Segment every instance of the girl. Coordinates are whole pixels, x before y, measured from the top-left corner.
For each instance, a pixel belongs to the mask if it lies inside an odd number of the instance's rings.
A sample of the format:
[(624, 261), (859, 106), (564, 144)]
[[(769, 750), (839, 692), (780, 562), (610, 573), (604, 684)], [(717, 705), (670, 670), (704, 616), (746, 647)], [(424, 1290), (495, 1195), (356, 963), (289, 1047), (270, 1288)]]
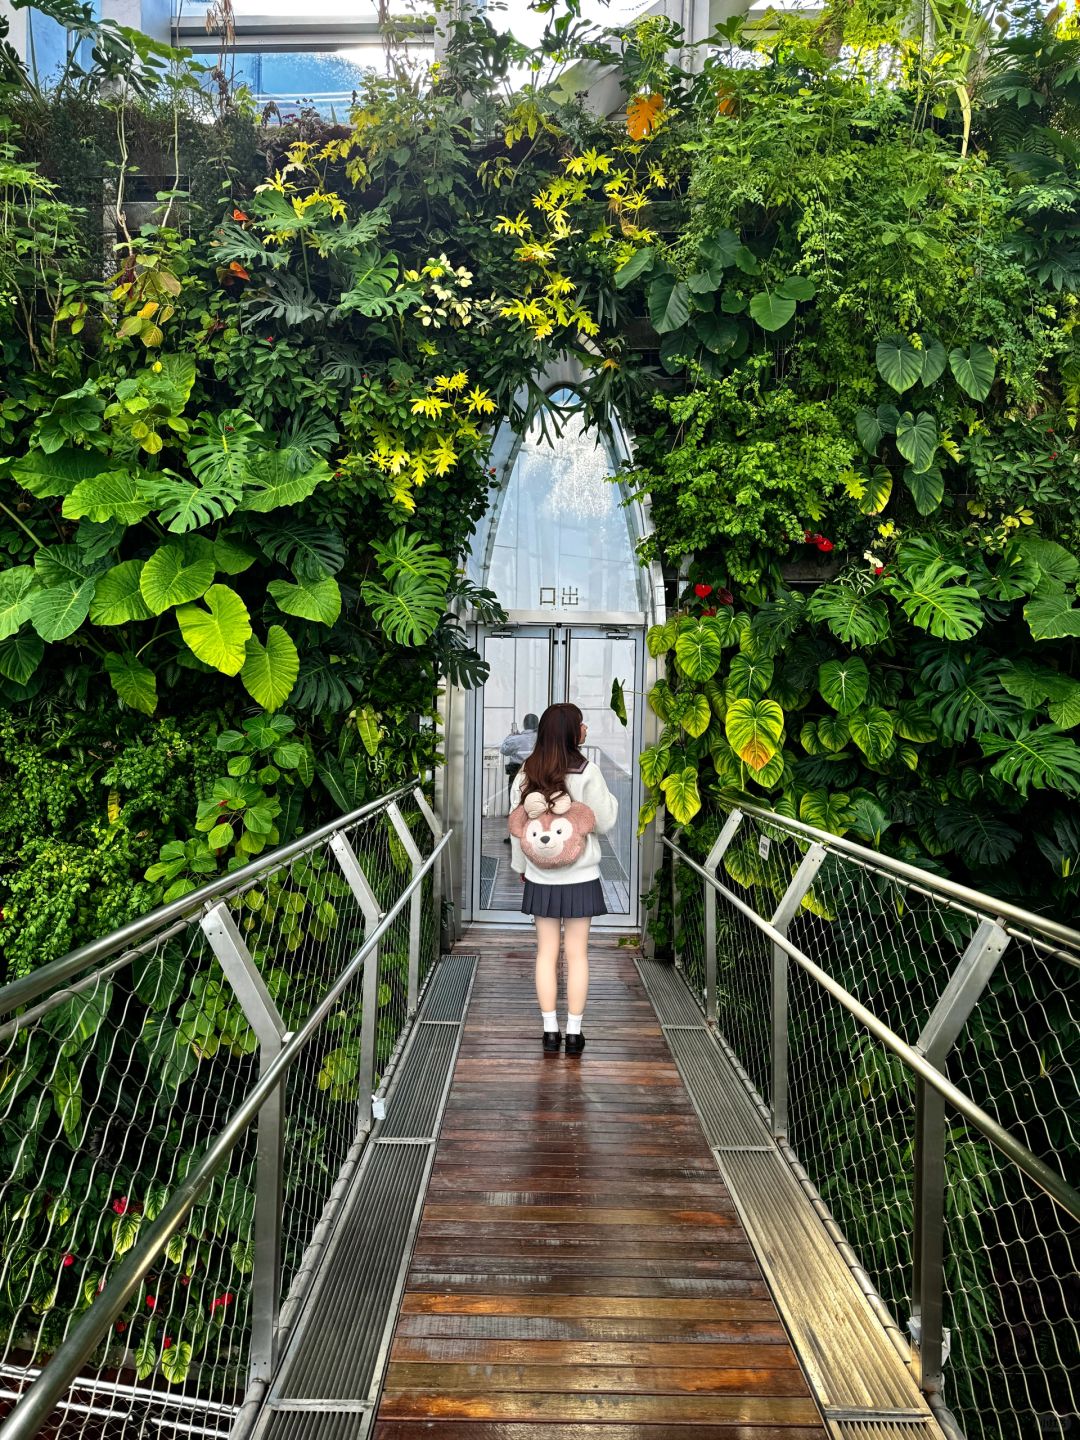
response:
[(512, 867), (524, 880), (522, 912), (534, 916), (537, 935), (536, 990), (543, 1021), (543, 1052), (558, 1053), (562, 1039), (557, 1022), (557, 966), (562, 926), (567, 964), (568, 1016), (566, 1031), (566, 1055), (581, 1055), (585, 1044), (581, 1028), (588, 990), (588, 940), (591, 917), (607, 913), (600, 877), (600, 836), (613, 829), (619, 808), (595, 762), (587, 761), (580, 749), (587, 735), (580, 708), (570, 703), (550, 705), (540, 719), (534, 748), (514, 780), (511, 793), (512, 809), (536, 791), (548, 805), (562, 795), (589, 808), (595, 818), (595, 830), (585, 835), (583, 852), (573, 863), (556, 868), (538, 868), (525, 856), (519, 838), (512, 836)]

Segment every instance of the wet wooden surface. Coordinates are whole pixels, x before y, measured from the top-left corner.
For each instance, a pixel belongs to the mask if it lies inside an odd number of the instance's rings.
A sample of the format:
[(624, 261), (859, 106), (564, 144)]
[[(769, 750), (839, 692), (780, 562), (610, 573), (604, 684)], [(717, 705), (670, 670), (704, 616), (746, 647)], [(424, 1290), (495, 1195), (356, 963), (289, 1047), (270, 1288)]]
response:
[(585, 1051), (580, 1060), (541, 1053), (529, 932), (473, 932), (463, 947), (482, 954), (380, 1403), (375, 1440), (704, 1440), (824, 1440), (826, 1432), (634, 967), (632, 951), (601, 935), (594, 944)]

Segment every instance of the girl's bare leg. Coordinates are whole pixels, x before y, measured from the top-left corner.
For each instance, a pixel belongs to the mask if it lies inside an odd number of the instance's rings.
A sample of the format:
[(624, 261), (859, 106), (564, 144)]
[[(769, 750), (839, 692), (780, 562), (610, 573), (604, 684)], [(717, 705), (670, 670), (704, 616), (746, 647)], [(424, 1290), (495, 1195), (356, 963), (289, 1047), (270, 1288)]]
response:
[(567, 964), (567, 997), (569, 1015), (583, 1016), (587, 1000), (589, 978), (588, 955), (588, 945), (591, 921), (589, 916), (565, 920), (564, 940)]
[(535, 920), (537, 947), (535, 978), (537, 999), (542, 1013), (555, 1012), (557, 1001), (557, 971), (560, 943), (560, 920), (556, 918), (537, 916)]

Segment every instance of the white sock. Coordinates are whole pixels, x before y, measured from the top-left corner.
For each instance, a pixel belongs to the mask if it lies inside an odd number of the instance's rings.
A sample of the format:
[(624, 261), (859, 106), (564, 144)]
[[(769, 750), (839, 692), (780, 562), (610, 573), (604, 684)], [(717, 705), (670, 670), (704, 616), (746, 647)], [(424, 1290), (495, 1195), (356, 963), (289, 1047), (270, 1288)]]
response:
[(548, 1012), (542, 1011), (543, 1028), (546, 1033), (554, 1032), (559, 1029), (556, 1010)]
[(581, 1014), (568, 1014), (566, 1030), (566, 1035), (573, 1035), (580, 1034), (583, 1020), (583, 1013)]

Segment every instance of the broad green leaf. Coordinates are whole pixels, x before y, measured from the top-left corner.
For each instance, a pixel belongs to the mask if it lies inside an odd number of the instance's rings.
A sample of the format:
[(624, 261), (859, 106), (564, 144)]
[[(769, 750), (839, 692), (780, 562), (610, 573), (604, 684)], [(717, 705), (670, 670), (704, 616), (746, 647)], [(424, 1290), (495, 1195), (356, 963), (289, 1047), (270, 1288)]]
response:
[(804, 750), (811, 755), (820, 755), (825, 748), (822, 744), (818, 732), (818, 720), (809, 720), (804, 723), (800, 731), (799, 740)]
[(922, 346), (921, 354), (922, 360), (921, 383), (925, 386), (931, 385), (944, 373), (948, 360), (947, 353), (943, 344), (936, 336), (920, 335)]
[(33, 591), (30, 604), (30, 621), (42, 640), (52, 642), (65, 639), (76, 631), (88, 616), (95, 588), (95, 580), (74, 577), (57, 585)]
[(299, 656), (294, 642), (282, 627), (273, 625), (269, 628), (265, 647), (253, 636), (247, 640), (245, 661), (240, 672), (240, 678), (246, 690), (263, 709), (271, 712), (280, 708), (293, 690), (299, 671)]
[(672, 720), (675, 698), (667, 681), (661, 679), (650, 689), (647, 695), (647, 703), (660, 720), (666, 724)]
[(616, 288), (621, 290), (641, 275), (649, 271), (653, 265), (655, 254), (653, 247), (645, 246), (635, 252), (631, 258), (617, 269), (614, 276)]
[(907, 410), (899, 416), (896, 433), (896, 445), (901, 455), (910, 462), (916, 472), (925, 472), (933, 462), (939, 441), (936, 420), (931, 412), (921, 411), (916, 415)]
[(923, 371), (923, 357), (905, 337), (896, 335), (886, 337), (877, 344), (875, 357), (878, 370), (885, 382), (898, 393), (902, 393), (910, 388), (921, 379)]
[(642, 779), (650, 789), (658, 786), (666, 774), (671, 760), (671, 748), (664, 745), (656, 745), (642, 750), (639, 760)]
[(228, 575), (236, 575), (244, 572), (254, 564), (257, 557), (254, 553), (226, 536), (218, 535), (213, 542), (215, 567), (219, 571)]
[(854, 818), (849, 796), (841, 792), (830, 793), (822, 788), (806, 792), (801, 798), (799, 804), (799, 818), (804, 823), (839, 836), (844, 835)]
[(1056, 696), (1052, 695), (1048, 705), (1049, 714), (1052, 722), (1064, 729), (1070, 729), (1080, 725), (1080, 681), (1070, 680), (1067, 685), (1062, 687)]
[(784, 712), (775, 701), (763, 698), (758, 700), (742, 699), (734, 701), (728, 708), (725, 720), (726, 738), (740, 759), (754, 771), (759, 771), (771, 760), (779, 746), (784, 729)]
[(366, 751), (370, 756), (374, 756), (378, 751), (383, 733), (379, 723), (379, 717), (370, 705), (364, 705), (357, 714), (357, 731)]
[(1057, 542), (1040, 537), (1024, 535), (1016, 541), (1017, 550), (1027, 562), (1034, 564), (1038, 572), (1036, 595), (1040, 596), (1056, 593), (1073, 583), (1080, 575), (1080, 559)]
[(647, 291), (649, 314), (654, 328), (660, 336), (679, 330), (687, 323), (690, 312), (690, 296), (686, 285), (671, 272), (662, 272), (650, 281)]
[(701, 804), (696, 770), (689, 766), (665, 777), (660, 786), (668, 809), (679, 825), (688, 824), (700, 810)]
[(749, 310), (752, 317), (765, 331), (773, 332), (782, 329), (795, 315), (797, 307), (795, 299), (786, 297), (779, 290), (759, 292), (750, 299)]
[(141, 663), (132, 652), (112, 653), (106, 655), (103, 662), (113, 687), (120, 699), (132, 708), (146, 714), (154, 714), (157, 702), (156, 678), (153, 671)]
[(127, 471), (107, 472), (78, 483), (64, 500), (62, 509), (63, 517), (70, 520), (87, 519), (99, 523), (114, 520), (125, 526), (137, 524), (147, 516), (153, 507), (136, 478)]
[(846, 645), (871, 646), (881, 643), (889, 635), (890, 625), (887, 607), (882, 597), (869, 594), (862, 594), (838, 584), (820, 586), (812, 595), (807, 608), (811, 619), (824, 622), (832, 633)]
[(627, 726), (628, 721), (625, 698), (622, 682), (616, 677), (612, 682), (610, 702), (610, 707), (623, 726)]
[(139, 581), (141, 594), (152, 615), (158, 615), (170, 608), (186, 604), (202, 596), (214, 582), (215, 567), (211, 559), (194, 559), (189, 562), (180, 543), (169, 543), (159, 548), (144, 564)]
[(140, 579), (145, 563), (139, 560), (127, 560), (113, 567), (99, 578), (90, 610), (90, 619), (95, 625), (113, 626), (151, 618), (153, 613), (146, 604), (141, 592)]
[(676, 658), (683, 671), (691, 680), (702, 681), (711, 677), (719, 667), (722, 657), (723, 644), (720, 629), (710, 617), (681, 624), (675, 645)]
[(704, 694), (695, 694), (680, 706), (679, 723), (690, 735), (696, 738), (705, 733), (711, 721), (712, 713), (708, 700)]
[(996, 362), (991, 352), (986, 346), (976, 342), (966, 349), (958, 347), (949, 352), (949, 364), (956, 381), (966, 394), (979, 401), (986, 400), (995, 378)]
[(187, 1379), (193, 1359), (193, 1347), (188, 1341), (179, 1340), (174, 1342), (171, 1348), (162, 1350), (161, 1361), (162, 1372), (169, 1384), (180, 1385)]
[(855, 425), (857, 436), (864, 449), (869, 455), (876, 455), (879, 446), (886, 432), (873, 411), (863, 408), (855, 413)]
[(821, 746), (828, 752), (837, 753), (847, 745), (852, 733), (847, 719), (840, 714), (822, 716), (817, 721), (816, 736)]
[(1054, 789), (1070, 795), (1080, 794), (1080, 748), (1055, 725), (1045, 725), (1032, 729), (1018, 730), (1010, 736), (979, 734), (978, 739), (985, 755), (998, 757), (991, 767), (991, 774), (1016, 788), (1025, 798), (1030, 789)]
[(294, 506), (310, 497), (316, 488), (332, 478), (332, 470), (323, 458), (316, 459), (308, 469), (299, 473), (292, 471), (289, 453), (279, 451), (272, 451), (255, 456), (251, 464), (250, 476), (242, 506), (244, 510), (264, 513), (286, 506)]
[(46, 499), (69, 495), (79, 483), (100, 474), (108, 468), (107, 459), (99, 454), (71, 448), (62, 448), (52, 453), (36, 450), (13, 462), (12, 474), (18, 484), (37, 498)]
[(655, 658), (668, 651), (674, 646), (678, 631), (678, 622), (677, 618), (672, 618), (662, 625), (654, 625), (649, 628), (646, 637), (646, 643), (650, 656)]
[(340, 588), (337, 581), (331, 577), (327, 576), (316, 580), (301, 580), (295, 584), (280, 580), (268, 582), (267, 590), (283, 612), (296, 617), (331, 626), (336, 622), (340, 615), (342, 602)]
[(866, 698), (869, 687), (869, 672), (865, 662), (857, 657), (850, 657), (844, 660), (831, 660), (821, 665), (818, 674), (818, 689), (823, 699), (839, 714), (849, 716), (860, 707)]
[(939, 557), (921, 568), (916, 567), (899, 576), (889, 578), (889, 588), (913, 623), (940, 639), (951, 640), (968, 640), (980, 629), (985, 616), (977, 590), (966, 582), (967, 572), (961, 567)]
[(756, 699), (763, 695), (772, 683), (774, 672), (773, 659), (751, 660), (744, 654), (738, 654), (733, 657), (730, 665), (726, 682), (726, 693), (729, 698), (743, 698)]
[(925, 516), (934, 512), (940, 505), (944, 496), (944, 480), (938, 465), (931, 464), (925, 471), (920, 472), (910, 465), (904, 468), (903, 480), (911, 494), (919, 514)]
[(856, 499), (860, 512), (865, 515), (875, 515), (883, 512), (891, 497), (893, 486), (893, 478), (891, 473), (883, 464), (875, 466), (870, 476), (866, 479), (863, 494)]
[(707, 236), (700, 243), (699, 252), (708, 264), (726, 268), (737, 263), (742, 245), (737, 235), (729, 229), (724, 229)]
[(905, 740), (923, 743), (928, 743), (938, 738), (938, 732), (930, 716), (916, 700), (903, 700), (897, 705), (895, 715), (897, 733)]
[(869, 706), (850, 715), (849, 722), (851, 737), (872, 765), (879, 764), (890, 754), (894, 746), (895, 728), (893, 718), (889, 712), (878, 706)]
[(801, 275), (792, 275), (784, 279), (778, 288), (778, 293), (785, 298), (805, 302), (813, 298), (817, 292), (816, 284), (811, 278)]
[(31, 566), (17, 566), (0, 572), (0, 640), (15, 634), (30, 616), (32, 594), (40, 578)]
[(1080, 609), (1074, 606), (1070, 596), (1064, 593), (1054, 593), (1031, 600), (1024, 607), (1024, 617), (1035, 640), (1040, 641), (1080, 637)]
[(14, 684), (24, 686), (35, 672), (44, 656), (45, 647), (42, 639), (30, 629), (0, 639), (0, 675)]
[(204, 597), (207, 609), (197, 605), (187, 605), (177, 610), (177, 618), (184, 640), (198, 659), (228, 675), (239, 675), (247, 658), (246, 645), (252, 634), (249, 614), (241, 598), (228, 587), (218, 584), (211, 586)]
[(82, 1114), (83, 1095), (78, 1069), (67, 1059), (59, 1059), (53, 1071), (50, 1086), (54, 1104), (69, 1143), (76, 1147), (80, 1141), (79, 1126)]
[(207, 413), (199, 415), (199, 426), (187, 447), (187, 460), (199, 484), (223, 495), (229, 494), (238, 502), (248, 476), (251, 459), (261, 451), (266, 441), (263, 431), (250, 415), (238, 410), (224, 410), (215, 414)]
[(637, 828), (637, 836), (643, 835), (646, 829), (654, 820), (659, 809), (660, 799), (659, 795), (647, 795), (639, 809)]

